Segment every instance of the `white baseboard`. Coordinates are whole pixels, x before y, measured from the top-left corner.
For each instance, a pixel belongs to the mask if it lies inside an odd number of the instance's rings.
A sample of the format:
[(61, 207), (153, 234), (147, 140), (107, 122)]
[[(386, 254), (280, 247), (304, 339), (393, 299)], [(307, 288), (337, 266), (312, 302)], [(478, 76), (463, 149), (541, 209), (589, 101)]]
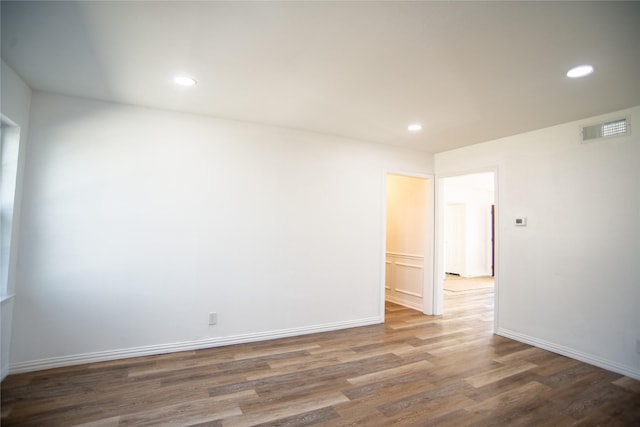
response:
[(550, 351), (562, 355), (614, 372), (639, 380), (640, 380), (640, 370), (635, 368), (622, 365), (615, 362), (575, 350), (567, 347), (542, 340), (523, 334), (499, 327), (495, 334), (508, 338)]
[(383, 323), (383, 319), (378, 316), (369, 318), (304, 327), (232, 336), (158, 345), (72, 355), (35, 360), (10, 364), (9, 369), (10, 374), (29, 372), (60, 367), (122, 359), (209, 348), (289, 337), (337, 330)]
[(405, 300), (391, 296), (385, 296), (385, 300), (399, 305), (423, 312), (423, 307), (421, 304), (417, 304), (413, 303), (410, 301)]
[(2, 365), (0, 369), (0, 381), (3, 381), (9, 373), (9, 367), (4, 365)]

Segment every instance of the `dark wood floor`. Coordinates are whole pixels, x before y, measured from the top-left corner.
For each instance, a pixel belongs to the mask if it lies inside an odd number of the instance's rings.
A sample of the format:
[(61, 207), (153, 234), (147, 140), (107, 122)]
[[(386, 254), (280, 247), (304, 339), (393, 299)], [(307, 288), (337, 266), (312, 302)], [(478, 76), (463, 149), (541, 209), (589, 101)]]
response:
[(640, 382), (567, 358), (492, 334), (492, 289), (470, 292), (446, 292), (444, 317), (429, 317), (394, 304), (387, 304), (387, 324), (250, 344), (70, 367), (10, 376), (2, 384), (2, 426), (127, 426), (158, 425), (193, 426), (250, 426), (254, 425), (287, 426), (431, 426), (640, 426)]

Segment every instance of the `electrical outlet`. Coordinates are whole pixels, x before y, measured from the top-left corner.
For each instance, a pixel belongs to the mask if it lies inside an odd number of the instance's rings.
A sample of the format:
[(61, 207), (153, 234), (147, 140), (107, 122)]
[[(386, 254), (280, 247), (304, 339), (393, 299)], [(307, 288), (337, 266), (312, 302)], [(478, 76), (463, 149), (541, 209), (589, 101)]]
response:
[(212, 312), (210, 313), (209, 314), (209, 325), (216, 325), (217, 323), (217, 314), (216, 312)]
[(636, 353), (640, 354), (640, 339), (637, 339), (636, 342)]

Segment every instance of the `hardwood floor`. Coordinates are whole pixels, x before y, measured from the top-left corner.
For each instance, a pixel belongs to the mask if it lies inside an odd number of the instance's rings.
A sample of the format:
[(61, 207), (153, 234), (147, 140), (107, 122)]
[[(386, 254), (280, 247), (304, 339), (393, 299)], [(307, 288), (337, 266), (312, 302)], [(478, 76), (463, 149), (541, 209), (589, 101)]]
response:
[(445, 292), (445, 316), (430, 317), (394, 304), (388, 304), (386, 324), (263, 342), (70, 367), (10, 376), (2, 383), (2, 426), (148, 426), (153, 425), (200, 426), (437, 426), (640, 426), (640, 382), (564, 357), (492, 334), (492, 289), (470, 292)]

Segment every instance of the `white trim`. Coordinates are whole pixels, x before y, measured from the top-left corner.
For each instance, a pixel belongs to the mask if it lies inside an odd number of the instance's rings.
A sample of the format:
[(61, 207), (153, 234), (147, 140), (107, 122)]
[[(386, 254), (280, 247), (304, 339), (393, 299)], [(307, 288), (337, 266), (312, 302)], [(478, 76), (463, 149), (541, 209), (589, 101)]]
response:
[(424, 260), (424, 256), (423, 255), (411, 254), (400, 253), (392, 252), (386, 252), (386, 255), (392, 257), (406, 258), (411, 259), (420, 260)]
[(503, 328), (497, 329), (496, 334), (505, 337), (537, 347), (565, 356), (617, 373), (639, 380), (640, 380), (640, 370), (605, 359), (567, 347), (539, 339)]
[(385, 305), (387, 292), (386, 291), (389, 287), (387, 280), (387, 265), (389, 262), (386, 256), (386, 251), (387, 247), (386, 243), (387, 231), (387, 212), (388, 174), (387, 170), (382, 169), (380, 190), (381, 192), (381, 202), (380, 211), (381, 215), (380, 220), (380, 228), (381, 232), (380, 241), (380, 245), (381, 251), (379, 263), (381, 269), (379, 289), (379, 305), (378, 312), (384, 323), (385, 316)]
[[(390, 290), (392, 289), (388, 282), (387, 282), (386, 278), (388, 270), (386, 269), (391, 268), (393, 268), (393, 263), (390, 261), (386, 260), (385, 262), (384, 281), (384, 291), (386, 296), (386, 290)], [(383, 297), (383, 302), (384, 300), (384, 295)]]
[[(422, 285), (424, 282), (424, 267), (421, 265), (401, 263), (402, 262), (394, 262), (393, 265), (400, 267), (410, 268), (420, 270), (423, 277), (421, 281)], [(420, 290), (423, 292), (415, 292), (395, 287), (395, 292), (397, 292), (421, 298), (423, 297), (424, 287), (425, 286), (421, 286)], [(424, 301), (422, 305), (424, 307)]]
[(3, 115), (0, 111), (0, 125), (8, 127), (20, 127), (20, 126), (4, 114)]
[(5, 302), (10, 300), (14, 298), (15, 296), (15, 294), (8, 294), (10, 295), (5, 295), (1, 297), (0, 298), (0, 303), (5, 303)]
[(216, 338), (183, 342), (148, 346), (64, 356), (9, 364), (9, 373), (14, 374), (67, 366), (154, 355), (194, 350), (260, 341), (310, 334), (371, 325), (383, 323), (384, 319), (380, 317), (370, 317), (361, 319), (304, 327)]
[(436, 240), (436, 184), (435, 175), (432, 175), (428, 181), (430, 197), (428, 207), (431, 220), (426, 237), (425, 248), (425, 252), (428, 256), (423, 263), (424, 266), (423, 271), (423, 313), (426, 315), (435, 315), (434, 288), (435, 290), (434, 274), (436, 267), (436, 248), (435, 244)]
[(408, 308), (420, 311), (422, 312), (423, 311), (423, 307), (422, 305), (413, 303), (413, 302), (402, 299), (399, 299), (392, 296), (388, 296), (385, 300)]
[(500, 288), (499, 284), (500, 280), (500, 228), (500, 210), (499, 206), (500, 202), (499, 179), (499, 170), (498, 166), (493, 167), (494, 177), (494, 193), (493, 232), (493, 247), (494, 251), (493, 262), (494, 292), (494, 322), (493, 324), (494, 334), (500, 326), (499, 318), (500, 308), (500, 301), (499, 296)]
[(423, 266), (414, 264), (408, 264), (399, 262), (395, 262), (395, 265), (412, 268), (423, 270)]
[(434, 247), (433, 251), (434, 257), (433, 266), (432, 313), (434, 315), (443, 315), (443, 297), (444, 293), (443, 286), (443, 281), (445, 276), (444, 267), (444, 195), (444, 183), (442, 177), (436, 175), (434, 182), (434, 191), (435, 195), (434, 206)]
[(405, 290), (398, 288), (396, 288), (395, 291), (401, 293), (417, 297), (422, 298), (422, 294), (420, 294)]

